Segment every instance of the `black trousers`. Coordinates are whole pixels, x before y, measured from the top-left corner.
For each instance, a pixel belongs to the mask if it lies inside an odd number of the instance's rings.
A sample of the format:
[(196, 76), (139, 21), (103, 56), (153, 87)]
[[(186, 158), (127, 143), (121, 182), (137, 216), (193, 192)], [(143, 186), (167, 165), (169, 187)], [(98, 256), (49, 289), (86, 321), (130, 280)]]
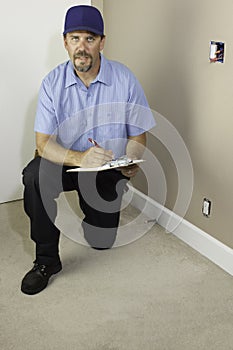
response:
[(128, 178), (122, 175), (120, 171), (112, 170), (97, 172), (66, 172), (71, 167), (58, 165), (40, 157), (36, 157), (23, 169), (24, 199), (24, 208), (26, 213), (30, 219), (31, 239), (36, 243), (36, 261), (41, 264), (50, 264), (59, 261), (59, 243), (60, 231), (54, 224), (57, 214), (57, 205), (56, 200), (61, 192), (77, 190), (80, 206), (84, 214), (84, 218), (82, 224), (85, 239), (90, 246), (98, 248), (111, 248), (115, 241), (119, 222), (121, 201)]

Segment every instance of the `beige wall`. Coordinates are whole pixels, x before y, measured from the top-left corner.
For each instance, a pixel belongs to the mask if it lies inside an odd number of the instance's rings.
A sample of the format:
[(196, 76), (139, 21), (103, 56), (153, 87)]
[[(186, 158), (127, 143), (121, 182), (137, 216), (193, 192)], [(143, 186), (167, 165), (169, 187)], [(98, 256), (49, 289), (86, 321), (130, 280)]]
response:
[[(229, 246), (233, 248), (233, 210), (233, 163), (232, 159), (233, 137), (233, 48), (232, 44), (233, 32), (233, 4), (232, 0), (219, 1), (215, 0), (143, 0), (109, 0), (99, 1), (95, 0), (92, 5), (103, 5), (103, 9), (107, 38), (104, 54), (109, 58), (121, 61), (130, 67), (139, 79), (145, 91), (151, 108), (157, 111), (167, 118), (175, 127), (183, 138), (191, 156), (194, 172), (194, 187), (191, 202), (185, 218), (195, 225)], [(179, 190), (176, 167), (172, 158), (164, 146), (154, 138), (150, 138), (148, 145), (162, 165), (167, 181), (167, 195), (166, 206), (172, 210)], [(224, 64), (216, 63), (210, 64), (208, 58), (210, 40), (217, 40), (226, 42), (226, 59)], [(212, 202), (212, 210), (210, 218), (205, 218), (201, 212), (203, 197), (209, 198)], [(140, 175), (135, 180), (135, 184), (140, 190), (147, 192), (146, 176)], [(159, 180), (155, 179), (154, 186), (159, 186)]]
[(64, 49), (62, 37), (64, 12), (75, 3), (91, 4), (91, 0), (72, 0), (54, 1), (42, 0), (38, 2), (33, 2), (30, 0), (24, 0), (23, 3), (15, 1), (14, 2), (2, 1), (1, 12), (0, 30), (2, 38), (0, 50), (1, 63), (0, 68), (0, 75), (1, 79), (0, 88), (0, 103), (1, 117), (0, 140), (1, 176), (0, 189), (0, 203), (21, 199), (23, 195), (23, 187), (21, 175), (22, 170), (31, 159), (33, 155), (35, 147), (34, 122), (39, 87), (44, 76), (59, 63), (67, 60), (67, 53)]

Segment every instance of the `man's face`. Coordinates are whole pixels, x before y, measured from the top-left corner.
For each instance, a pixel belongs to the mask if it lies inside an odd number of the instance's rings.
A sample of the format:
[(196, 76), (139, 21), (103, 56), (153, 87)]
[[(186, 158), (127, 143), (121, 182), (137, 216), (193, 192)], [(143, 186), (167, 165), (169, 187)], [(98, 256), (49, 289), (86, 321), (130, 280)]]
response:
[(84, 31), (74, 31), (76, 32), (67, 33), (64, 39), (64, 44), (67, 51), (76, 71), (84, 73), (89, 71), (94, 70), (99, 68), (100, 58), (99, 53), (104, 47), (104, 39), (92, 33)]

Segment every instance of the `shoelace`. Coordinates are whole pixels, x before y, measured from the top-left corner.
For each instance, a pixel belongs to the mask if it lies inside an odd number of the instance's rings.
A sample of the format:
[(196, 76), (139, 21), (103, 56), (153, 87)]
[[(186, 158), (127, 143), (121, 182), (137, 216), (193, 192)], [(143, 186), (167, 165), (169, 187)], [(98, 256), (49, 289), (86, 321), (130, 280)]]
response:
[(41, 265), (37, 263), (35, 263), (34, 266), (33, 270), (36, 271), (34, 270), (39, 270), (45, 277), (47, 275), (46, 271), (45, 273), (46, 265)]

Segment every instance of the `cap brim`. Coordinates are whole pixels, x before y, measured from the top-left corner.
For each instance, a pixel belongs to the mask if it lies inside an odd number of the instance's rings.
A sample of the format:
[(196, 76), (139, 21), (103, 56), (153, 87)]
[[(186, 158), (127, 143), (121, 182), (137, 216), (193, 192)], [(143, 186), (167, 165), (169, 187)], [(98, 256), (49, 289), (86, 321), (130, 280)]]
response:
[(70, 32), (79, 31), (85, 31), (93, 33), (101, 36), (104, 35), (103, 33), (94, 28), (83, 26), (76, 26), (78, 27), (68, 28), (63, 32), (63, 36), (64, 35)]

